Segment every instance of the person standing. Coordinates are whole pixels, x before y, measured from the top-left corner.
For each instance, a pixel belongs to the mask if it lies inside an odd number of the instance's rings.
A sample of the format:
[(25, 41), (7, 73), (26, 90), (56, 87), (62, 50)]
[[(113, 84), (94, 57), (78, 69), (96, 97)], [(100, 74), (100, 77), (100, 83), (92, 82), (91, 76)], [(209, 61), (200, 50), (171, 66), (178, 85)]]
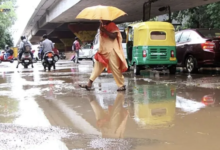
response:
[(99, 34), (100, 44), (99, 49), (95, 56), (96, 62), (92, 73), (90, 77), (87, 85), (78, 85), (82, 88), (86, 88), (84, 89), (90, 90), (95, 79), (102, 73), (105, 68), (107, 68), (108, 72), (108, 73), (112, 73), (115, 81), (118, 87), (118, 91), (125, 91), (126, 89), (125, 85), (124, 84), (124, 77), (121, 73), (126, 71), (128, 67), (125, 58), (122, 46), (122, 37), (119, 29), (116, 25), (116, 24), (110, 21), (101, 21), (100, 26), (100, 36)]
[[(75, 41), (73, 43), (72, 50), (74, 51), (75, 57), (74, 59), (76, 59), (76, 63), (80, 64), (79, 63), (79, 51), (81, 48), (79, 41), (77, 37), (75, 37)], [(77, 55), (77, 59), (76, 57)]]

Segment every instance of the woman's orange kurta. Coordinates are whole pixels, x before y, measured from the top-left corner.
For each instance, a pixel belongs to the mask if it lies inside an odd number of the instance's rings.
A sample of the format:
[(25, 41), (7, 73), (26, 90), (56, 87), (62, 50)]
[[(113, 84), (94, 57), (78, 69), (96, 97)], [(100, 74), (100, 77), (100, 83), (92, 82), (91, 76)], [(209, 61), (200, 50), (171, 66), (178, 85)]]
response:
[(120, 59), (121, 62), (119, 68), (121, 72), (123, 72), (127, 71), (128, 66), (125, 58), (122, 46), (122, 37), (119, 29), (116, 25), (116, 24), (112, 22), (105, 26), (105, 28), (106, 30), (113, 33), (117, 33), (117, 38), (114, 40), (110, 39), (106, 34), (101, 32), (99, 37), (100, 39), (100, 44), (99, 51), (96, 53), (95, 58), (95, 59), (101, 63), (107, 68), (109, 74), (110, 73), (112, 72), (109, 66), (110, 53), (114, 50)]

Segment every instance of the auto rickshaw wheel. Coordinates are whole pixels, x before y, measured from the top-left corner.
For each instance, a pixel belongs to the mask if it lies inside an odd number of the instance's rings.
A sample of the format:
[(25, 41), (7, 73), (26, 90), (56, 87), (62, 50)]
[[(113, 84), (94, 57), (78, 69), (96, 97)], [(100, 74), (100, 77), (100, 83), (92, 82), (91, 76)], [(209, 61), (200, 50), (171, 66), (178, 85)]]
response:
[(140, 75), (141, 68), (142, 67), (135, 64), (137, 63), (134, 63), (134, 74), (136, 75)]
[(176, 73), (176, 65), (172, 65), (174, 66), (169, 67), (169, 71), (171, 75), (175, 75)]

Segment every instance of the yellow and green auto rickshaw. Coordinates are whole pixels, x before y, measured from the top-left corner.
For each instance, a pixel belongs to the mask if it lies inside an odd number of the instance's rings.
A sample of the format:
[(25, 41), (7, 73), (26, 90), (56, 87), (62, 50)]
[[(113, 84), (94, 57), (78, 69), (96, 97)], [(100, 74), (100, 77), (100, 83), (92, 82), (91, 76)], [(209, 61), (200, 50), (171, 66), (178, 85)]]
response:
[(157, 85), (144, 85), (137, 87), (137, 89), (134, 93), (134, 118), (139, 126), (143, 129), (144, 129), (165, 128), (171, 126), (175, 116), (176, 102), (176, 90), (175, 86)]
[(147, 21), (149, 22), (145, 22), (133, 24), (128, 26), (127, 31), (127, 45), (128, 65), (130, 66), (134, 66), (134, 72), (136, 75), (140, 75), (140, 71), (147, 67), (148, 67), (159, 70), (169, 69), (171, 75), (176, 73), (176, 63), (177, 65), (176, 53), (175, 32), (174, 28), (172, 24), (167, 22), (151, 21)]

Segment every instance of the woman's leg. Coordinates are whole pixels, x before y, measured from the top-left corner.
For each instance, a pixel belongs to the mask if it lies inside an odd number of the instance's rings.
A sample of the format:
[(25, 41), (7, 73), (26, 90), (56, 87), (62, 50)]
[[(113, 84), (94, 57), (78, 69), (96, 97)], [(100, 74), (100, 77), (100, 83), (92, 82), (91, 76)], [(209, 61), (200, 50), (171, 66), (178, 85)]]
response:
[(124, 88), (124, 76), (123, 76), (121, 71), (120, 69), (121, 61), (120, 59), (114, 50), (113, 50), (110, 55), (109, 62), (109, 66), (112, 72), (114, 79), (116, 83), (119, 88)]
[(94, 80), (103, 72), (104, 68), (105, 68), (103, 64), (97, 61), (96, 61), (91, 75), (87, 86), (91, 87)]

